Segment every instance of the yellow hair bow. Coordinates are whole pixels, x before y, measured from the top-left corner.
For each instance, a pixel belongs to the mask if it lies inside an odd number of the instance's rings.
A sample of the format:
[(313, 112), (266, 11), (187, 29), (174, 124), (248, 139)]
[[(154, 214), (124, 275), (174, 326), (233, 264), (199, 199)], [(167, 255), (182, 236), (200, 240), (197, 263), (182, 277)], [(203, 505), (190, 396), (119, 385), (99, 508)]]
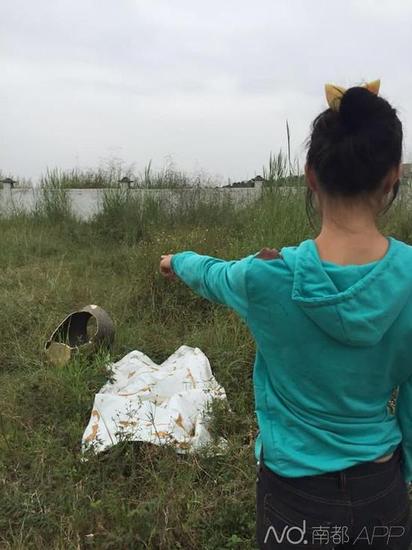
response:
[[(343, 95), (347, 89), (343, 87), (330, 84), (325, 84), (325, 90), (326, 98), (329, 106), (332, 110), (337, 111), (339, 110), (341, 100)], [(380, 86), (380, 79), (361, 85), (374, 94), (378, 95)]]

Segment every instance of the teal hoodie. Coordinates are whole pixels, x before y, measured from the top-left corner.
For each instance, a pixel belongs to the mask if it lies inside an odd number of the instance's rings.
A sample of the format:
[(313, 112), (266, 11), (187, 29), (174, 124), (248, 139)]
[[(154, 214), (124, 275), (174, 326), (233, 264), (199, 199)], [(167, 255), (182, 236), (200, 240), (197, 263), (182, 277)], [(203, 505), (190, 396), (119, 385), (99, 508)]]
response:
[[(401, 440), (404, 454), (403, 473), (406, 482), (412, 481), (412, 246), (392, 237), (388, 237), (389, 246), (384, 258), (367, 264), (342, 266), (320, 259), (315, 241), (310, 239), (280, 249), (280, 258), (265, 260), (254, 254), (240, 260), (226, 261), (188, 251), (172, 255), (172, 268), (176, 275), (198, 294), (211, 301), (226, 305), (236, 311), (249, 328), (257, 345), (253, 374), (255, 407), (259, 431), (255, 444), (255, 458), (258, 460), (262, 444), (266, 465), (280, 475), (287, 477), (313, 475), (343, 469), (361, 462), (374, 460), (393, 451)], [(395, 388), (399, 389), (395, 414), (391, 413), (388, 403)]]

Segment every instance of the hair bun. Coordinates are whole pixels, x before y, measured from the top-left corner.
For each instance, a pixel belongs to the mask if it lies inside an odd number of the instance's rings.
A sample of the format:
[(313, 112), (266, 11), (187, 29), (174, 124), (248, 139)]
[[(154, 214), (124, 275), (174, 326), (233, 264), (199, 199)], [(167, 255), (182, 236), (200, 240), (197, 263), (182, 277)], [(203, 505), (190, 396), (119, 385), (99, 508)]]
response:
[(343, 95), (341, 101), (339, 111), (342, 121), (348, 130), (353, 131), (357, 130), (363, 126), (366, 123), (375, 117), (379, 117), (382, 105), (379, 97), (375, 94), (364, 87), (357, 86), (348, 89)]

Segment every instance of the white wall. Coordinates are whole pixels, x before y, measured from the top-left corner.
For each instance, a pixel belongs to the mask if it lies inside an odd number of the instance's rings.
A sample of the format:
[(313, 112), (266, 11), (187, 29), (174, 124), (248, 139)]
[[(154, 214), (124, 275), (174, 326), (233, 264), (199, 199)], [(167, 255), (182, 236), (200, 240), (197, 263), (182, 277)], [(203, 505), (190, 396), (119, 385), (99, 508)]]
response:
[[(137, 189), (123, 190), (133, 196), (139, 195), (142, 201), (150, 199), (171, 208), (183, 202), (189, 206), (199, 201), (210, 201), (214, 204), (220, 200), (229, 200), (239, 206), (253, 202), (261, 195), (261, 187), (255, 188), (231, 188), (175, 189)], [(7, 216), (18, 210), (29, 212), (33, 210), (41, 197), (39, 189), (27, 189), (11, 188), (8, 184), (4, 184), (3, 189), (0, 189), (0, 213)], [(82, 219), (89, 219), (101, 209), (106, 189), (69, 189), (67, 190), (73, 213)]]

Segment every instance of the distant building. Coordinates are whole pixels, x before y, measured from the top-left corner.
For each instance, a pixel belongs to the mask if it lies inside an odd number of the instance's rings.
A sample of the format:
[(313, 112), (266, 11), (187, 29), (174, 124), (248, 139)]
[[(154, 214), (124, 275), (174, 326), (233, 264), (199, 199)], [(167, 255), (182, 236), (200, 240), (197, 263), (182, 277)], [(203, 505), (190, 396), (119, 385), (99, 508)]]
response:
[(128, 189), (132, 186), (130, 185), (135, 181), (133, 180), (132, 180), (128, 177), (126, 176), (117, 182), (119, 183), (121, 187)]
[(238, 182), (234, 182), (231, 184), (224, 185), (223, 187), (230, 188), (252, 188), (261, 186), (265, 180), (262, 176), (258, 175), (253, 178), (249, 180), (240, 181)]
[(1, 184), (4, 184), (10, 188), (13, 188), (17, 182), (13, 180), (14, 179), (8, 177), (0, 181)]

